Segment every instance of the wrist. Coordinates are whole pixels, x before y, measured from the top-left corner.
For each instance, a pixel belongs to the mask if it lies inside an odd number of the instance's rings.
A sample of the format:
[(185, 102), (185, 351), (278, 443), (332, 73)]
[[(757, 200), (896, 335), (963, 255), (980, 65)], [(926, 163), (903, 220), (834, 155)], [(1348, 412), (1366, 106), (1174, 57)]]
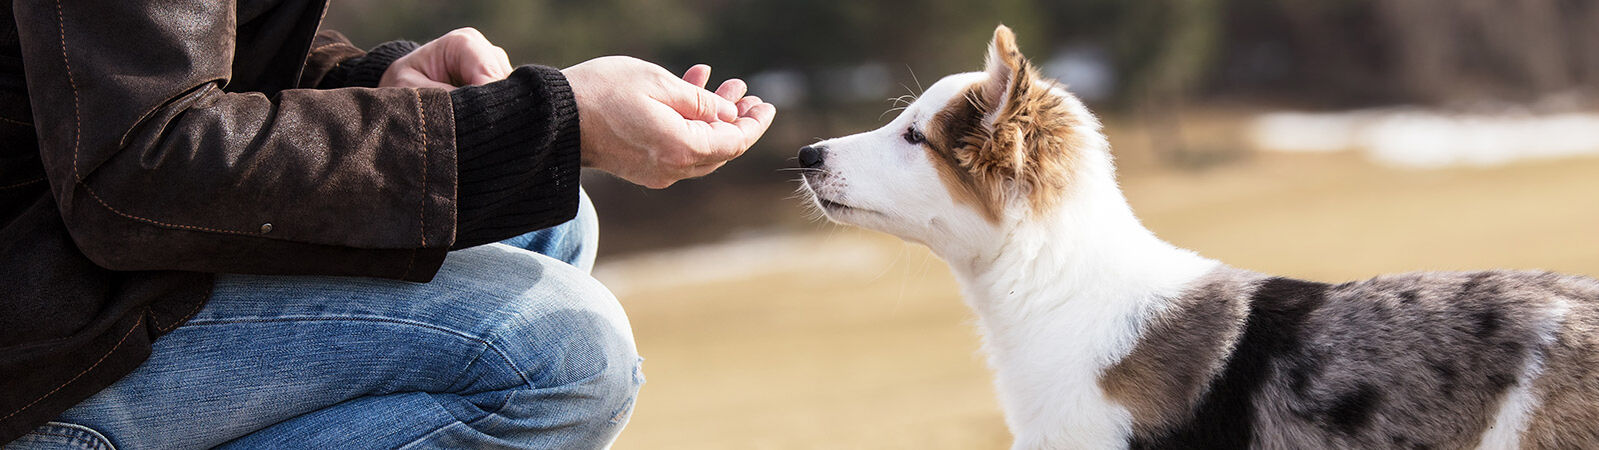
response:
[(523, 66), (503, 80), (482, 85), (461, 87), (450, 92), (456, 125), (458, 197), (456, 249), (508, 238), (506, 230), (521, 232), (552, 225), (549, 221), (570, 217), (574, 210), (579, 174), (578, 118), (569, 85), (559, 71), (548, 67)]
[(377, 87), (380, 79), (394, 61), (416, 49), (419, 45), (410, 41), (397, 40), (388, 42), (375, 47), (361, 56), (351, 58), (340, 63), (324, 77), (319, 86), (326, 88), (349, 87)]
[[(525, 66), (515, 70), (504, 80), (478, 86), (461, 87), (450, 92), (457, 126), (457, 144), (462, 154), (478, 153), (484, 148), (501, 148), (505, 139), (530, 139), (538, 142), (523, 142), (515, 144), (552, 148), (558, 151), (579, 154), (581, 149), (580, 113), (570, 85), (562, 73), (554, 68), (538, 66)], [(526, 130), (544, 130), (540, 133), (527, 134)]]

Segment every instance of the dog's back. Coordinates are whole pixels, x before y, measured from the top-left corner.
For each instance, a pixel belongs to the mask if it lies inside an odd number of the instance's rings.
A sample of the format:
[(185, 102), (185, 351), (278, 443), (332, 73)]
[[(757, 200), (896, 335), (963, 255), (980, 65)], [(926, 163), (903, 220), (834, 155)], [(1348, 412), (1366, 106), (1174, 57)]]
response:
[(1599, 448), (1599, 346), (1599, 280), (1540, 272), (1420, 273), (1388, 276), (1337, 285), (1271, 277), (1225, 267), (1195, 282), (1176, 303), (1149, 324), (1130, 356), (1106, 371), (1101, 387), (1134, 414), (1133, 448), (1508, 448)]

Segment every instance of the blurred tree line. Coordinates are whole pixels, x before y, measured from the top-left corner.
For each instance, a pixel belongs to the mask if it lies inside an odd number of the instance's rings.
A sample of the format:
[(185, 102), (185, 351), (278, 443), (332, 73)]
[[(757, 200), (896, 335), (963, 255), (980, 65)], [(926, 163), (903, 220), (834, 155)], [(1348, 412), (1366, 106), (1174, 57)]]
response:
[(875, 128), (887, 120), (888, 98), (914, 93), (944, 74), (981, 69), (984, 48), (996, 23), (1015, 28), (1024, 52), (1104, 114), (1141, 122), (1159, 159), (1181, 163), (1189, 158), (1180, 129), (1182, 111), (1206, 102), (1304, 108), (1341, 108), (1400, 103), (1467, 105), (1484, 101), (1531, 103), (1552, 97), (1580, 99), (1599, 85), (1599, 0), (839, 0), (334, 0), (324, 23), (367, 47), (396, 37), (424, 41), (460, 26), (475, 26), (511, 54), (513, 61), (565, 67), (596, 56), (622, 54), (648, 59), (677, 72), (702, 61), (716, 67), (713, 81), (737, 75), (751, 81), (752, 93), (780, 105), (779, 121), (757, 147), (710, 178), (687, 181), (665, 191), (646, 191), (599, 178), (584, 178), (607, 218), (609, 250), (655, 246), (649, 237), (634, 244), (614, 237), (669, 234), (656, 240), (689, 241), (719, 238), (731, 227), (800, 218), (793, 202), (773, 201), (792, 189), (791, 174), (780, 172), (796, 148), (822, 138)]
[(995, 24), (1004, 22), (1016, 29), (1029, 56), (1040, 59), (1072, 46), (1098, 48), (1118, 78), (1117, 89), (1105, 101), (1114, 106), (1135, 105), (1144, 94), (1201, 96), (1238, 95), (1301, 98), (1314, 103), (1438, 102), (1464, 98), (1530, 99), (1553, 92), (1599, 86), (1599, 0), (918, 0), (854, 1), (734, 0), (335, 0), (326, 24), (368, 45), (396, 37), (424, 40), (460, 26), (475, 26), (521, 61), (563, 66), (601, 55), (626, 53), (678, 69), (697, 62), (713, 63), (724, 74), (748, 75), (774, 69), (796, 70), (810, 83), (826, 83), (828, 70), (872, 61), (895, 69), (895, 81), (912, 81), (907, 66), (926, 78), (979, 67), (982, 47)]

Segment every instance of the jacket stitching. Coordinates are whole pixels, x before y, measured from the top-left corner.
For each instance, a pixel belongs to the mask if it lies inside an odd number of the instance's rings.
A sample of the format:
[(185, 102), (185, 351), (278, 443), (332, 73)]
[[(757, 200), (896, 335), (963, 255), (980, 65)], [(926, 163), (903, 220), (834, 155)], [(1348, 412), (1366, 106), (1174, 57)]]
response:
[(214, 232), (219, 233), (251, 236), (255, 233), (167, 223), (125, 213), (112, 207), (93, 190), (86, 182), (79, 169), (79, 154), (81, 150), (81, 118), (80, 97), (68, 58), (63, 7), (61, 1), (57, 0), (58, 26), (63, 64), (66, 70), (67, 79), (73, 95), (74, 117), (75, 124), (73, 148), (73, 175), (77, 185), (82, 186), (89, 195), (104, 208), (122, 217), (157, 225), (172, 228)]
[(5, 416), (0, 418), (0, 423), (26, 410), (57, 393), (63, 388), (73, 383), (80, 378), (100, 365), (119, 348), (125, 343), (127, 338), (144, 322), (141, 316), (134, 324), (124, 335), (121, 340), (103, 355), (92, 365), (65, 382), (40, 397)]
[(81, 117), (79, 96), (67, 53), (67, 46), (65, 36), (64, 16), (62, 2), (57, 0), (58, 26), (60, 41), (61, 52), (69, 86), (74, 98), (73, 102), (75, 126), (73, 149), (73, 177), (82, 185), (83, 179), (79, 173), (78, 164), (78, 154), (80, 146), (81, 132)]
[(331, 43), (321, 45), (311, 49), (309, 53), (313, 54), (322, 50), (326, 48), (336, 46), (343, 45), (347, 45), (347, 44), (339, 42)]
[(34, 126), (34, 124), (27, 122), (12, 119), (3, 117), (0, 117), (0, 121), (2, 121), (18, 125), (26, 126), (30, 127)]
[[(446, 239), (453, 245), (457, 237), (459, 226), (459, 215), (458, 211), (459, 199), (459, 176), (450, 177), (451, 186), (450, 187), (449, 198), (453, 203), (447, 210), (449, 214), (447, 223), (451, 224), (451, 233)], [(443, 110), (449, 114), (443, 121), (447, 124), (451, 124), (452, 138), (455, 132), (453, 125), (455, 122), (455, 112), (453, 107)], [(450, 147), (454, 152), (457, 148), (458, 142), (451, 140)], [(458, 150), (454, 156), (458, 159)]]
[(18, 188), (30, 185), (40, 182), (44, 181), (47, 179), (44, 177), (37, 178), (10, 185), (0, 186), (0, 190), (6, 190), (11, 189)]
[(248, 236), (253, 236), (258, 233), (219, 229), (188, 225), (176, 224), (171, 224), (125, 213), (112, 207), (108, 204), (90, 188), (87, 184), (80, 181), (79, 185), (83, 187), (101, 206), (114, 213), (125, 218), (171, 228), (201, 231), (205, 231), (218, 233)]
[(421, 190), (422, 200), (419, 204), (419, 234), (421, 247), (427, 247), (425, 214), (430, 190), (427, 184), (428, 164), (428, 144), (427, 121), (419, 89), (412, 88), (416, 100), (420, 133), (422, 157), (421, 172)]
[(164, 327), (157, 325), (158, 332), (165, 333), (177, 327), (196, 315), (204, 306), (206, 302), (198, 302), (195, 308), (182, 318)]

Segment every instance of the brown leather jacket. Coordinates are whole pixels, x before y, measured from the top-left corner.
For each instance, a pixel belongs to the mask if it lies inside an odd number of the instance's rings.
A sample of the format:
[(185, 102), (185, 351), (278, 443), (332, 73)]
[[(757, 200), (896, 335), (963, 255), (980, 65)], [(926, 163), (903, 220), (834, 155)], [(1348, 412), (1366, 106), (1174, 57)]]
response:
[(210, 291), (210, 272), (349, 275), (428, 281), (456, 237), (456, 153), (450, 93), (431, 89), (313, 89), (338, 63), (364, 54), (335, 33), (316, 33), (327, 0), (204, 0), (175, 3), (119, 0), (21, 0), (0, 6), (0, 92), (0, 283), (0, 414), (0, 444), (10, 441), (130, 372), (148, 355), (151, 341), (197, 312)]

